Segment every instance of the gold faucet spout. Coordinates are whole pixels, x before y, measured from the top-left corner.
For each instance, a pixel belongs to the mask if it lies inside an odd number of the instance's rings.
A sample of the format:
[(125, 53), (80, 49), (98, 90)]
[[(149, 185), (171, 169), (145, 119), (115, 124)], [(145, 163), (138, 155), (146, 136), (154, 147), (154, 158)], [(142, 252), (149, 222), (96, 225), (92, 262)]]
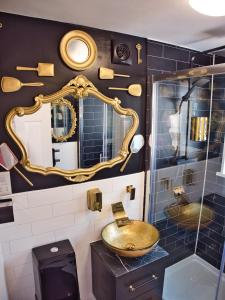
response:
[(113, 204), (112, 205), (112, 209), (113, 215), (118, 227), (120, 227), (129, 224), (131, 222), (128, 217), (124, 209), (122, 202), (118, 202)]

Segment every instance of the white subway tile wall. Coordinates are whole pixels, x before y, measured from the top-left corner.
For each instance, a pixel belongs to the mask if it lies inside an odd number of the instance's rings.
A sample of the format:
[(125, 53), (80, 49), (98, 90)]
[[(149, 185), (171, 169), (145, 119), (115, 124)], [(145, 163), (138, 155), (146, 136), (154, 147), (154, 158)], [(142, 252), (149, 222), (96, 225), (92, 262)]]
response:
[[(155, 170), (155, 192), (154, 196), (155, 206), (155, 214), (156, 222), (166, 218), (165, 212), (165, 208), (177, 201), (174, 195), (173, 188), (179, 186), (183, 185), (185, 191), (185, 195), (186, 199), (190, 202), (195, 202), (200, 201), (202, 196), (204, 175), (205, 167), (205, 161), (196, 161), (198, 162), (190, 163), (161, 169)], [(184, 184), (183, 179), (183, 171), (190, 168), (193, 172), (193, 184), (188, 185)], [(168, 190), (163, 186), (163, 179), (169, 179), (169, 185)]]
[[(143, 212), (144, 184), (144, 172), (102, 180), (44, 190), (16, 194), (12, 195), (15, 220), (15, 223), (0, 224), (0, 243), (1, 243), (8, 290), (10, 300), (35, 300), (34, 281), (33, 275), (31, 249), (37, 246), (68, 238), (71, 242), (75, 250), (77, 262), (78, 274), (81, 296), (81, 300), (91, 300), (95, 299), (92, 293), (90, 243), (99, 239), (102, 227), (113, 220), (111, 209), (111, 203), (122, 201), (127, 212), (130, 218), (141, 219)], [(103, 208), (101, 212), (92, 212), (87, 209), (86, 196), (87, 190), (94, 187), (98, 187), (102, 191), (103, 201)], [(135, 200), (130, 201), (128, 192), (126, 194), (126, 186), (131, 184), (136, 188), (136, 195)]]

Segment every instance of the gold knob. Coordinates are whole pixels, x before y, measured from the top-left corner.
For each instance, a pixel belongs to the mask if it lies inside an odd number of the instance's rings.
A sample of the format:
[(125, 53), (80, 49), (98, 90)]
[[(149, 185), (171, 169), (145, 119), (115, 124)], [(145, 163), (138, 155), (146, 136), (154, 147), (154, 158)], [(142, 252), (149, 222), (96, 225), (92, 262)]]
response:
[(131, 285), (129, 287), (129, 292), (133, 293), (133, 291), (134, 293), (136, 289)]

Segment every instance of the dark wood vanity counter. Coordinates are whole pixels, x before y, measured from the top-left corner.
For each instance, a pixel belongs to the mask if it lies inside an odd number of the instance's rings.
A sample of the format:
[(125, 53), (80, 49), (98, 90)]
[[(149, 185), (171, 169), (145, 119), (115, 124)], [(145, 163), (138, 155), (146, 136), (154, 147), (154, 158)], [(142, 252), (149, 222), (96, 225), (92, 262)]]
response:
[(98, 241), (91, 244), (92, 266), (92, 274), (93, 292), (97, 300), (129, 300), (133, 299), (144, 300), (158, 300), (162, 299), (162, 292), (165, 268), (167, 263), (168, 253), (158, 245), (152, 252), (142, 257), (136, 258), (128, 258), (120, 257), (109, 251), (104, 245), (102, 241)]

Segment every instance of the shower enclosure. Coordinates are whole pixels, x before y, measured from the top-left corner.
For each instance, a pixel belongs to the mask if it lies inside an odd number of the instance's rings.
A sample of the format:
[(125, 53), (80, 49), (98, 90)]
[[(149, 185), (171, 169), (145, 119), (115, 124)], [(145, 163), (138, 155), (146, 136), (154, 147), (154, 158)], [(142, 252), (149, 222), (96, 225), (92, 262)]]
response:
[(225, 299), (225, 276), (224, 272), (225, 252), (224, 240), (225, 234), (225, 151), (223, 151), (225, 128), (225, 64), (214, 65), (181, 71), (171, 74), (158, 75), (154, 76), (152, 104), (151, 164), (150, 175), (150, 199), (148, 211), (149, 222), (154, 224), (160, 231), (160, 244), (169, 254), (169, 265), (165, 273), (163, 300), (220, 300)]

